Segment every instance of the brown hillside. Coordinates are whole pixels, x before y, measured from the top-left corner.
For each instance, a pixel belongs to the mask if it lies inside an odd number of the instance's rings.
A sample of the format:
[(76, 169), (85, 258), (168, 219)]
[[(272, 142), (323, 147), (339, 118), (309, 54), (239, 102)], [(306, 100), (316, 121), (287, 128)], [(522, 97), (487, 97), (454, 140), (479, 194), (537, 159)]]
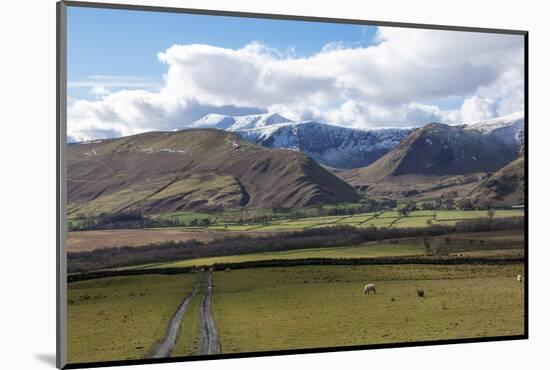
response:
[(518, 156), (515, 148), (503, 145), (500, 141), (490, 136), (464, 130), (463, 127), (432, 123), (413, 132), (396, 147), (378, 160), (367, 167), (350, 171), (345, 177), (354, 185), (366, 182), (375, 182), (391, 176), (411, 175), (438, 176), (461, 175), (495, 171), (513, 160)]
[(276, 207), (294, 208), (319, 204), (355, 201), (358, 197), (353, 188), (301, 153), (278, 149), (268, 149), (247, 143), (232, 133), (211, 129), (193, 129), (174, 132), (153, 132), (115, 139), (68, 145), (68, 192), (69, 212), (89, 215), (130, 210), (139, 210), (146, 213), (155, 213), (182, 210), (214, 210), (245, 207), (253, 208)]
[(471, 202), (474, 207), (479, 207), (483, 208), (487, 205), (496, 206), (494, 205), (510, 206), (523, 205), (525, 201), (525, 172), (524, 155), (521, 155), (519, 158), (505, 166), (501, 169), (493, 174), (487, 179), (481, 183), (471, 192), (467, 198)]

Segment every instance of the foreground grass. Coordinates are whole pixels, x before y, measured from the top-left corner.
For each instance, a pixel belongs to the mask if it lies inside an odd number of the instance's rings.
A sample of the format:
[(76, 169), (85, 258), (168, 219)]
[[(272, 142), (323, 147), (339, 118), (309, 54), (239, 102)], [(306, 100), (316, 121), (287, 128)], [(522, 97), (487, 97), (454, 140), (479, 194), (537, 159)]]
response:
[(170, 319), (181, 301), (192, 289), (196, 283), (196, 275), (149, 275), (107, 278), (68, 284), (68, 363), (134, 359), (144, 358), (151, 352), (158, 341), (163, 338)]
[[(215, 290), (213, 297), (213, 312), (221, 339), (222, 347), (225, 353), (384, 343), (510, 335), (524, 334), (523, 285), (515, 280), (516, 275), (523, 272), (523, 265), (496, 266), (466, 265), (444, 266), (397, 265), (393, 266), (316, 266), (214, 272)], [(362, 289), (366, 282), (374, 282), (377, 286), (377, 295), (364, 296)], [(423, 289), (427, 295), (421, 299), (416, 293), (417, 289)]]
[(274, 252), (257, 253), (229, 256), (225, 256), (193, 259), (182, 261), (157, 264), (152, 264), (147, 267), (154, 268), (164, 268), (212, 265), (218, 263), (236, 263), (241, 262), (280, 259), (326, 258), (362, 258), (371, 257), (419, 255), (425, 253), (425, 247), (420, 244), (407, 244), (401, 245), (391, 244), (379, 244), (375, 245), (368, 245), (348, 247), (322, 248), (303, 249), (299, 250)]

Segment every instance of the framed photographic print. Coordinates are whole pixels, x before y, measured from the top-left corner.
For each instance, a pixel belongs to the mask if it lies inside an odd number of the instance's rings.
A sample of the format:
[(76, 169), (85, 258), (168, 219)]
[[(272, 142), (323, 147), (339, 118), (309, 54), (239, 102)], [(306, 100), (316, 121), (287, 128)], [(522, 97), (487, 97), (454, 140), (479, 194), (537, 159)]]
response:
[(65, 1), (58, 3), (58, 231), (58, 368), (72, 368), (503, 340), (527, 339), (527, 143), (527, 31), (277, 15)]

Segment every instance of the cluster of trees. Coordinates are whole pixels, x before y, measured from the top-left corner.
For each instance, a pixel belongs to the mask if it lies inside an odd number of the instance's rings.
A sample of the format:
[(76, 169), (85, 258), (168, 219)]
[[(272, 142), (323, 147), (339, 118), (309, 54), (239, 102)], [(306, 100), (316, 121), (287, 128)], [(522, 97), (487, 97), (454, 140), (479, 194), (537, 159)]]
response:
[(453, 209), (457, 208), (456, 207), (454, 199), (450, 198), (441, 198), (437, 200), (426, 201), (422, 203), (418, 206), (419, 209), (428, 210), (452, 209)]
[(121, 212), (119, 213), (103, 213), (96, 217), (86, 218), (82, 216), (69, 223), (69, 231), (101, 230), (106, 229), (138, 228), (144, 227), (149, 221), (139, 212)]
[(417, 210), (418, 209), (417, 205), (415, 201), (408, 201), (405, 205), (400, 208), (399, 209), (398, 211), (400, 215), (405, 216), (412, 212)]
[(361, 203), (348, 206), (330, 207), (330, 208), (320, 205), (313, 209), (307, 211), (300, 211), (294, 212), (291, 214), (297, 218), (317, 216), (315, 217), (330, 216), (341, 216), (375, 212), (390, 209), (397, 208), (397, 201), (393, 199), (383, 199), (364, 199)]
[(161, 227), (178, 227), (193, 226), (206, 227), (211, 224), (210, 218), (201, 218), (193, 219), (187, 222), (182, 221), (176, 217), (165, 219), (159, 219), (148, 217), (139, 212), (129, 211), (131, 212), (109, 213), (103, 213), (96, 217), (79, 217), (69, 223), (68, 227), (69, 231), (80, 231), (101, 230), (124, 229), (150, 228)]
[(337, 207), (326, 209), (321, 209), (320, 216), (347, 215), (351, 215), (363, 213), (368, 213), (380, 211), (390, 209), (396, 208), (397, 204), (396, 200), (392, 199), (382, 199), (376, 200), (372, 199), (368, 199), (356, 206), (350, 207)]
[[(378, 199), (364, 199), (359, 203), (348, 206), (326, 207), (319, 205), (314, 208), (293, 211), (293, 210), (281, 207), (278, 203), (272, 203), (272, 210), (273, 216), (267, 216), (268, 218), (267, 222), (272, 221), (270, 220), (283, 217), (286, 218), (290, 216), (292, 218), (317, 217), (327, 216), (350, 215), (362, 213), (367, 213), (390, 209), (396, 208), (397, 204), (396, 200), (387, 198), (382, 198)], [(279, 213), (281, 217), (276, 217)]]
[(272, 221), (278, 218), (270, 214), (268, 215), (255, 215), (251, 217), (244, 218), (240, 218), (237, 222), (239, 224), (247, 224), (252, 223), (257, 224), (261, 224), (263, 225), (268, 224)]
[(459, 222), (455, 225), (434, 225), (422, 228), (357, 228), (350, 226), (343, 226), (307, 229), (305, 230), (258, 237), (243, 235), (218, 239), (208, 242), (193, 240), (176, 242), (172, 241), (138, 248), (129, 246), (112, 248), (99, 249), (87, 252), (68, 253), (68, 272), (81, 272), (132, 265), (207, 257), (234, 255), (263, 252), (356, 245), (371, 241), (410, 237), (428, 237), (460, 232), (474, 232), (513, 229), (521, 229), (525, 226), (523, 217), (503, 219), (478, 219)]
[(193, 219), (191, 220), (187, 223), (183, 222), (179, 222), (179, 226), (187, 226), (196, 227), (194, 226), (203, 227), (207, 227), (211, 224), (211, 220), (208, 218), (202, 218), (200, 219)]

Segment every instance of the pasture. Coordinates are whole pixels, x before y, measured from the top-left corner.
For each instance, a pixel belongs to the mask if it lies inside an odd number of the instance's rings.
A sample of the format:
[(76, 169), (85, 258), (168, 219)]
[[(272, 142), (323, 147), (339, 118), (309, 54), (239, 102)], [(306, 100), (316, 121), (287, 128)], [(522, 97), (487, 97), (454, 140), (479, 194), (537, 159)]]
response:
[(192, 289), (196, 283), (196, 274), (186, 275), (146, 275), (98, 279), (68, 284), (68, 340), (68, 362), (87, 362), (145, 358), (150, 353), (156, 344), (164, 335), (169, 321), (181, 301)]
[[(318, 266), (226, 271), (214, 273), (213, 312), (225, 353), (371, 344), (510, 335), (524, 334), (523, 284), (516, 282), (517, 273), (523, 273), (523, 265), (492, 266), (488, 265), (393, 265), (389, 266)], [(365, 296), (362, 288), (366, 282), (376, 283), (377, 293)], [(415, 293), (419, 289), (425, 290), (425, 297), (421, 298)]]
[[(430, 211), (421, 210), (412, 212), (407, 217), (401, 217), (397, 211), (390, 211), (342, 216), (332, 216), (291, 219), (285, 219), (261, 223), (243, 223), (227, 222), (221, 217), (208, 216), (212, 223), (208, 226), (199, 227), (194, 226), (142, 229), (76, 231), (68, 233), (68, 251), (73, 252), (88, 251), (99, 248), (121, 246), (139, 246), (149, 244), (161, 243), (169, 240), (182, 241), (194, 239), (203, 241), (207, 241), (232, 235), (245, 234), (251, 236), (258, 236), (267, 235), (279, 232), (298, 231), (314, 228), (347, 225), (358, 227), (394, 228), (425, 227), (429, 224), (453, 225), (460, 221), (488, 217), (487, 211), (476, 211), (444, 210)], [(156, 217), (179, 218), (189, 220), (200, 219), (209, 215), (189, 212), (168, 214)], [(524, 215), (524, 210), (495, 210), (494, 218), (519, 217)]]
[[(421, 265), (330, 266), (309, 266), (258, 268), (213, 272), (212, 311), (221, 342), (223, 353), (229, 353), (404, 342), (446, 339), (474, 338), (524, 334), (524, 286), (516, 280), (516, 276), (524, 273), (522, 264), (492, 265)], [(197, 274), (143, 275), (98, 279), (68, 284), (68, 362), (84, 362), (147, 358), (164, 335), (169, 321), (181, 301), (196, 285)], [(199, 306), (205, 289), (198, 291), (188, 306), (171, 356), (189, 356), (197, 352), (200, 335)], [(364, 295), (363, 288), (366, 283), (376, 283), (376, 294)], [(424, 290), (424, 297), (419, 297), (417, 290)]]
[[(236, 223), (232, 221), (224, 221), (223, 217), (215, 219), (214, 222), (202, 230), (231, 231), (253, 231), (258, 232), (284, 230), (301, 230), (311, 228), (342, 225), (349, 225), (359, 227), (424, 227), (428, 226), (428, 219), (433, 224), (454, 224), (460, 221), (488, 217), (487, 211), (473, 210), (420, 210), (414, 211), (404, 217), (394, 210), (376, 212), (335, 216), (310, 217), (290, 219), (290, 218), (260, 223), (248, 222)], [(524, 215), (524, 210), (495, 210), (493, 218), (519, 217)], [(191, 217), (188, 213), (185, 217)]]

